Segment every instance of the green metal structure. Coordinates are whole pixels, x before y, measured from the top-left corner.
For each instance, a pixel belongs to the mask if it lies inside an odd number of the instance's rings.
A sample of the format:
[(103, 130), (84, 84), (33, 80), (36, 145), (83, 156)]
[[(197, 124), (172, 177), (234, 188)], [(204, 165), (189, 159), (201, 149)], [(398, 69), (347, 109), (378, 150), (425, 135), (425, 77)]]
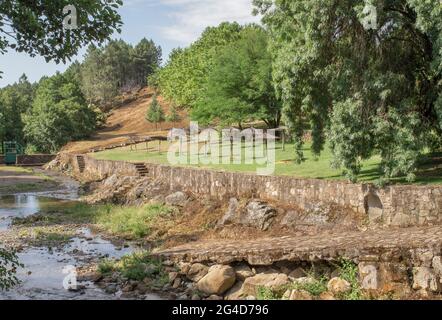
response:
[(12, 141), (6, 141), (1, 144), (1, 154), (5, 155), (4, 156), (4, 163), (7, 165), (11, 165), (16, 164), (17, 159), (17, 155), (19, 155), (23, 154), (23, 148), (18, 142)]

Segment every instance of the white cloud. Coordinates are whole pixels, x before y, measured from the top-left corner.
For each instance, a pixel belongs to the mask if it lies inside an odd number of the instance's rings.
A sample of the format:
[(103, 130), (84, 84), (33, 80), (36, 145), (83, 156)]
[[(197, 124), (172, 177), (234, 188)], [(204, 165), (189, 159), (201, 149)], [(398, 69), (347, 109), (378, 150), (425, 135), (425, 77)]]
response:
[(186, 45), (196, 40), (204, 29), (209, 26), (215, 26), (225, 21), (235, 21), (241, 24), (255, 22), (259, 22), (260, 18), (252, 15), (253, 6), (251, 0), (157, 0), (156, 3), (161, 4), (167, 7), (170, 13), (168, 15), (173, 22), (166, 27), (161, 28), (162, 35), (168, 39)]

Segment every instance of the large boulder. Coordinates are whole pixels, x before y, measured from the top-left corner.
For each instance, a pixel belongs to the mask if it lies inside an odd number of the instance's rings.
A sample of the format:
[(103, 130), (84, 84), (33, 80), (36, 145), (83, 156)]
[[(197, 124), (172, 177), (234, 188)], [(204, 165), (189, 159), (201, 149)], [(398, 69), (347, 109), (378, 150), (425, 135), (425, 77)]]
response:
[(209, 267), (199, 263), (194, 263), (190, 268), (187, 273), (187, 278), (194, 282), (198, 282), (199, 281), (205, 276), (206, 276), (209, 270)]
[(346, 293), (351, 291), (351, 284), (347, 281), (341, 278), (337, 277), (336, 277), (334, 278), (333, 278), (328, 282), (327, 287), (328, 291), (334, 295), (337, 295)]
[(292, 290), (288, 299), (289, 300), (301, 301), (304, 300), (314, 300), (313, 296), (308, 292), (304, 290)]
[(441, 289), (441, 284), (438, 280), (438, 278), (434, 271), (430, 268), (426, 267), (418, 267), (413, 269), (413, 289), (417, 290), (421, 290), (431, 292), (439, 292)]
[(105, 188), (112, 188), (116, 187), (114, 186), (119, 184), (119, 177), (115, 174), (113, 175), (112, 175), (105, 180), (104, 179), (103, 186)]
[(439, 277), (442, 277), (442, 257), (440, 256), (435, 256), (432, 261), (432, 265), (434, 270)]
[(254, 273), (250, 267), (246, 265), (240, 265), (236, 267), (235, 266), (235, 271), (237, 279), (241, 281), (243, 281), (248, 278), (254, 276)]
[(280, 290), (289, 283), (289, 279), (287, 275), (278, 273), (266, 274), (262, 273), (256, 275), (252, 277), (247, 278), (244, 282), (242, 290), (245, 295), (258, 296), (259, 288), (263, 287), (268, 288), (274, 290)]
[(296, 268), (295, 270), (291, 271), (288, 275), (290, 279), (297, 279), (302, 278), (306, 276), (306, 273), (304, 269), (300, 268)]
[(236, 278), (235, 270), (232, 267), (223, 265), (215, 265), (209, 269), (207, 274), (197, 283), (197, 289), (209, 295), (221, 295), (231, 288), (235, 284)]
[(242, 213), (240, 219), (240, 224), (247, 226), (256, 228), (264, 231), (268, 230), (277, 214), (277, 210), (266, 203), (262, 201), (257, 200), (253, 200), (248, 204), (246, 208)]
[(181, 192), (176, 192), (166, 197), (165, 200), (166, 204), (173, 206), (174, 206), (184, 207), (188, 200), (188, 196), (185, 193)]
[(225, 300), (241, 300), (245, 298), (243, 290), (243, 282), (238, 281), (230, 290), (228, 290), (225, 294)]
[(231, 198), (229, 202), (229, 206), (227, 211), (224, 215), (218, 222), (218, 227), (220, 228), (226, 225), (233, 224), (237, 221), (237, 216), (240, 205), (239, 201), (235, 198)]

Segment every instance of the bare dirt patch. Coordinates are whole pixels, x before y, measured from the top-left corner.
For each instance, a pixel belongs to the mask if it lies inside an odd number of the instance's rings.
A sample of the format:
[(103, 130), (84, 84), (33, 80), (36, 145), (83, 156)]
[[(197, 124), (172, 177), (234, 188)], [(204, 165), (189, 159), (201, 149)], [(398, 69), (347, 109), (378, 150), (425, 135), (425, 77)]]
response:
[[(113, 110), (108, 116), (105, 127), (97, 131), (95, 135), (88, 140), (69, 143), (61, 151), (73, 153), (86, 153), (95, 148), (104, 147), (121, 143), (126, 143), (133, 139), (149, 136), (166, 136), (168, 130), (174, 127), (181, 128), (189, 124), (186, 111), (181, 111), (180, 115), (183, 120), (178, 123), (164, 123), (157, 127), (145, 119), (146, 112), (154, 94), (153, 88), (144, 88), (142, 90), (120, 97), (120, 106)], [(170, 105), (159, 95), (158, 100), (162, 107), (165, 114), (169, 114)]]
[(48, 175), (43, 173), (39, 168), (26, 169), (22, 168), (14, 167), (0, 166), (0, 194), (8, 194), (24, 192), (32, 192), (54, 190), (60, 185), (55, 179)]

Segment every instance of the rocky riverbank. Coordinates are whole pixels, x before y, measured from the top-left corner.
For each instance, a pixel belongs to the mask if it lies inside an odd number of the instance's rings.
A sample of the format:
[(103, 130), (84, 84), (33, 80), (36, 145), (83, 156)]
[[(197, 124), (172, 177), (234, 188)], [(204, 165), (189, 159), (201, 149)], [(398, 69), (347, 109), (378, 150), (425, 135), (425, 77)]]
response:
[[(98, 181), (84, 179), (86, 195), (83, 200), (92, 205), (113, 203), (124, 208), (150, 206), (162, 206), (174, 214), (148, 216), (144, 226), (148, 225), (148, 232), (140, 237), (147, 250), (142, 257), (132, 256), (110, 261), (102, 261), (92, 268), (99, 276), (94, 277), (97, 285), (110, 292), (116, 292), (125, 297), (144, 297), (145, 290), (154, 290), (178, 299), (291, 299), (296, 300), (327, 299), (439, 299), (442, 288), (442, 272), (439, 261), (442, 254), (442, 228), (438, 226), (424, 226), (409, 228), (376, 228), (367, 224), (367, 218), (341, 208), (310, 205), (308, 211), (251, 196), (240, 198), (221, 198), (191, 193), (185, 190), (173, 190), (163, 181), (136, 175), (121, 175), (115, 174)], [(60, 168), (65, 172), (70, 173), (69, 166), (64, 165)]]

